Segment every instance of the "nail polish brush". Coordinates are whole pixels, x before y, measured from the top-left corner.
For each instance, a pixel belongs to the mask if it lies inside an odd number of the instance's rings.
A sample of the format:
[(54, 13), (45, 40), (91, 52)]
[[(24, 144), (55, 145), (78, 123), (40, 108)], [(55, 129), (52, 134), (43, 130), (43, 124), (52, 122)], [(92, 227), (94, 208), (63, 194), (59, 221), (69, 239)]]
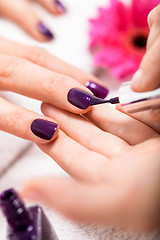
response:
[(119, 103), (119, 97), (117, 97), (106, 100), (98, 98), (92, 98), (91, 96), (90, 102), (90, 106), (97, 105), (101, 104), (106, 103), (116, 104)]
[(112, 98), (108, 100), (106, 100), (90, 96), (90, 105), (96, 105), (100, 104), (107, 103), (115, 104), (120, 103), (124, 110), (129, 113), (133, 113), (150, 109), (159, 108), (160, 106), (160, 88), (157, 89), (152, 91), (144, 92), (135, 92), (131, 89), (130, 85), (131, 83), (130, 81), (122, 84), (119, 89), (118, 97)]

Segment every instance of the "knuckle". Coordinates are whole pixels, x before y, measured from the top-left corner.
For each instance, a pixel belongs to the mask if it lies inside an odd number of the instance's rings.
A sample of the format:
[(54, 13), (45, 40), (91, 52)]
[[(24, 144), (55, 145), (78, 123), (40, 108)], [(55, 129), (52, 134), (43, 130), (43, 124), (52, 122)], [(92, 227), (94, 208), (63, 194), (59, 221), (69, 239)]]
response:
[(1, 81), (3, 78), (7, 79), (5, 78), (10, 78), (14, 73), (18, 67), (20, 63), (20, 59), (16, 57), (5, 56), (1, 55), (0, 58), (1, 65), (0, 69), (0, 73)]
[(45, 92), (48, 97), (48, 99), (53, 98), (53, 95), (55, 99), (57, 95), (58, 96), (60, 89), (60, 81), (62, 84), (62, 78), (58, 75), (53, 73), (49, 73), (48, 71), (47, 78), (43, 81), (41, 83), (41, 88), (43, 92)]
[(153, 24), (159, 24), (160, 26), (160, 4), (152, 10), (151, 11), (148, 16), (148, 23), (150, 27), (151, 28)]
[(44, 63), (46, 58), (46, 53), (48, 52), (44, 49), (40, 47), (36, 47), (33, 46), (29, 47), (26, 49), (26, 58), (30, 61), (35, 63), (36, 64)]
[(20, 109), (13, 109), (15, 110), (11, 111), (9, 117), (8, 115), (8, 120), (9, 122), (11, 118), (12, 119), (12, 123), (11, 123), (13, 128), (16, 128), (19, 124), (17, 123), (21, 120), (19, 119), (22, 119), (23, 115), (22, 117), (22, 111), (21, 113)]
[(50, 76), (46, 82), (45, 80), (43, 84), (42, 82), (42, 86), (41, 86), (44, 91), (45, 91), (48, 96), (49, 99), (49, 96), (54, 96), (52, 95), (58, 94), (58, 92), (56, 93), (55, 89), (56, 90), (57, 89), (56, 84), (57, 86), (57, 81), (51, 77)]

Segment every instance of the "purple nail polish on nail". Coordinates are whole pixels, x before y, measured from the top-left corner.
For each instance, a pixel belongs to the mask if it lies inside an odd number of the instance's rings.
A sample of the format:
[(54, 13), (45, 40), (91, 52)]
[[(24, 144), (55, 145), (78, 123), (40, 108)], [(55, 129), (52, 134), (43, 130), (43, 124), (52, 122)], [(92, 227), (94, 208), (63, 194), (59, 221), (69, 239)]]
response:
[(90, 89), (95, 96), (103, 99), (108, 95), (109, 91), (107, 88), (100, 85), (95, 82), (89, 81), (87, 81), (85, 85), (88, 89)]
[(68, 93), (68, 94), (67, 98), (70, 103), (75, 106), (81, 109), (87, 109), (90, 105), (91, 94), (88, 93), (80, 89), (74, 88), (72, 88)]
[(45, 140), (50, 140), (53, 136), (56, 130), (57, 130), (58, 124), (53, 122), (48, 121), (41, 119), (37, 119), (33, 121), (31, 125), (31, 130), (36, 136)]
[(106, 103), (110, 103), (113, 104), (119, 103), (119, 99), (118, 97), (112, 98), (108, 100), (107, 100), (100, 98), (97, 97), (89, 93), (82, 90), (76, 88), (72, 88), (68, 93), (68, 94), (67, 98), (70, 103), (77, 107), (81, 109), (86, 109), (90, 106)]
[(55, 5), (56, 3), (57, 8), (60, 13), (63, 13), (67, 11), (65, 6), (58, 0), (54, 0)]
[(54, 36), (50, 30), (45, 26), (43, 22), (38, 22), (37, 27), (40, 32), (48, 38), (52, 39), (53, 37), (54, 39)]

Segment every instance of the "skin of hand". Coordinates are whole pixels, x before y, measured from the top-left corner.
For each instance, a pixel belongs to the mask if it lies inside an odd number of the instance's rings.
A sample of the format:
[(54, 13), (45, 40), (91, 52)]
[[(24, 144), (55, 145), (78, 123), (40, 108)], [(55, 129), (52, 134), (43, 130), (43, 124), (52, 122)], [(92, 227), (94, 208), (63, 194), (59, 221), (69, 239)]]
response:
[[(2, 17), (9, 19), (19, 25), (29, 34), (35, 39), (41, 42), (52, 40), (54, 37), (53, 33), (49, 30), (49, 29), (43, 22), (34, 9), (32, 1), (28, 0), (13, 0), (15, 1), (7, 0), (0, 0), (0, 13)], [(36, 2), (43, 6), (48, 12), (57, 16), (64, 14), (67, 11), (65, 6), (58, 0), (36, 0)]]
[[(11, 91), (52, 104), (58, 107), (77, 114), (85, 113), (91, 108), (89, 107), (85, 110), (79, 109), (68, 102), (67, 95), (70, 89), (75, 87), (91, 93), (89, 89), (85, 87), (85, 83), (91, 80), (98, 84), (96, 86), (102, 86), (101, 82), (90, 74), (85, 73), (79, 69), (68, 64), (60, 60), (43, 49), (30, 46), (26, 46), (0, 37), (0, 61), (1, 65), (0, 72), (0, 90)], [(21, 107), (15, 105), (0, 97), (0, 130), (8, 132), (19, 137), (39, 143), (47, 143), (54, 140), (58, 134), (58, 125), (54, 120), (30, 111)]]
[[(133, 90), (139, 92), (150, 91), (160, 87), (160, 3), (158, 6), (151, 11), (148, 17), (148, 22), (150, 30), (150, 33), (148, 39), (147, 45), (147, 49), (146, 53), (141, 62), (139, 70), (137, 71), (133, 77), (131, 86)], [(160, 122), (160, 108), (159, 108), (152, 110), (148, 116), (151, 120), (151, 121)], [(145, 118), (147, 116), (144, 116), (144, 120)]]
[(148, 231), (160, 227), (160, 151), (160, 135), (152, 128), (145, 124), (109, 106), (105, 105), (94, 106), (89, 112), (84, 115), (79, 116), (59, 109), (48, 104), (42, 104), (42, 111), (47, 116), (55, 119), (59, 122), (60, 128), (60, 132), (58, 137), (54, 142), (45, 145), (38, 144), (39, 148), (56, 161), (58, 165), (66, 171), (72, 178), (66, 177), (59, 178), (51, 177), (32, 180), (23, 187), (22, 196), (38, 201), (42, 201), (69, 218), (76, 221), (86, 223), (111, 224), (140, 231)]

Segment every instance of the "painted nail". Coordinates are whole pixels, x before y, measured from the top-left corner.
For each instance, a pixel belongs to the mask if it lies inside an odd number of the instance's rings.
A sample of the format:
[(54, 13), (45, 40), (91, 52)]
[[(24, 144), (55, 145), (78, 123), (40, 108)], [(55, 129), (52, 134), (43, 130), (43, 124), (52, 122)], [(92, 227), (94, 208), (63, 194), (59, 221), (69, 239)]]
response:
[(46, 140), (50, 140), (53, 136), (56, 130), (57, 130), (58, 124), (50, 121), (48, 121), (41, 119), (37, 119), (33, 121), (31, 125), (31, 130), (33, 133), (34, 134), (38, 137)]
[(37, 27), (40, 32), (41, 33), (46, 36), (46, 37), (51, 39), (55, 37), (54, 36), (50, 30), (45, 26), (43, 22), (38, 22)]
[(103, 99), (108, 95), (109, 91), (106, 87), (102, 86), (95, 82), (89, 81), (87, 81), (85, 85), (88, 89), (90, 89), (95, 96)]
[(60, 13), (63, 13), (67, 11), (65, 6), (58, 0), (54, 0), (55, 5), (56, 3), (57, 9)]
[(72, 88), (68, 93), (68, 94), (67, 98), (70, 103), (75, 106), (81, 109), (86, 109), (90, 106), (90, 102), (91, 98), (92, 95), (80, 89), (74, 88)]

